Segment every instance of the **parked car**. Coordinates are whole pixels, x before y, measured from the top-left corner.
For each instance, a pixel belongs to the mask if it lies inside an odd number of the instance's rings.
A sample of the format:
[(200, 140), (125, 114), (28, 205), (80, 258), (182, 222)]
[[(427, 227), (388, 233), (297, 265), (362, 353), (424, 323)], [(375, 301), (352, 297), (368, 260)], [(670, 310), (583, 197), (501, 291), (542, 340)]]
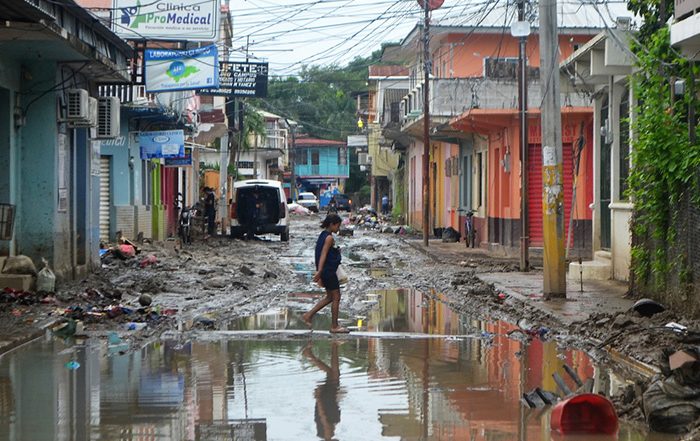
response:
[(338, 210), (352, 211), (352, 201), (347, 195), (343, 194), (335, 194), (334, 196), (337, 203)]
[(272, 180), (258, 180), (239, 181), (234, 183), (230, 209), (230, 235), (235, 238), (241, 238), (245, 235), (265, 234), (270, 233), (279, 235), (281, 241), (289, 241), (288, 210), (286, 198), (281, 182)]
[(303, 192), (298, 194), (297, 203), (313, 212), (319, 212), (319, 202), (315, 194), (308, 192)]

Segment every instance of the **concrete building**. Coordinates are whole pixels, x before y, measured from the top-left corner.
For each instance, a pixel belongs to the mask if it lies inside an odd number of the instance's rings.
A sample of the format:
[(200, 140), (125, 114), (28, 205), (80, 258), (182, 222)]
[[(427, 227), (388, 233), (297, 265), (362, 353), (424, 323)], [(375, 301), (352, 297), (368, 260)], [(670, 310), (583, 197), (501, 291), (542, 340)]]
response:
[(593, 190), (587, 202), (592, 207), (593, 213), (589, 244), (595, 257), (579, 266), (578, 262), (571, 262), (569, 276), (578, 279), (582, 273), (584, 279), (606, 279), (629, 281), (631, 236), (629, 224), (634, 206), (625, 194), (626, 180), (629, 174), (632, 131), (631, 121), (634, 117), (632, 110), (634, 98), (630, 82), (634, 64), (630, 49), (629, 33), (622, 29), (610, 29), (600, 33), (561, 63), (562, 86), (590, 98), (594, 113), (591, 137), (593, 142), (592, 169)]
[(13, 205), (15, 209), (14, 236), (8, 241), (0, 241), (0, 255), (25, 254), (37, 261), (42, 257), (47, 258), (60, 278), (81, 277), (98, 264), (99, 227), (98, 223), (100, 151), (99, 142), (95, 140), (97, 127), (93, 111), (98, 83), (128, 83), (127, 62), (133, 52), (130, 47), (72, 0), (60, 1), (37, 0), (32, 2), (18, 1), (0, 3), (0, 18), (4, 23), (0, 36), (0, 160), (5, 170), (0, 177), (0, 203)]

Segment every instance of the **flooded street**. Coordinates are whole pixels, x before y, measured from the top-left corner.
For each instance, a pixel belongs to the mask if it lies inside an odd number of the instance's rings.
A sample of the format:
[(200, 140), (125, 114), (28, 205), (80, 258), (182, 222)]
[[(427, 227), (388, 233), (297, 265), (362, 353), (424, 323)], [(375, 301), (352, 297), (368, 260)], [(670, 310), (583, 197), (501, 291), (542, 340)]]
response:
[[(352, 236), (337, 238), (351, 282), (342, 288), (340, 323), (353, 331), (350, 335), (331, 336), (329, 307), (316, 315), (311, 332), (300, 318), (325, 293), (311, 281), (318, 216), (295, 219), (289, 245), (276, 240), (234, 241), (222, 238), (163, 257), (163, 263), (142, 270), (115, 263), (93, 281), (103, 287), (125, 285), (125, 298), (150, 289), (155, 307), (176, 311), (170, 321), (127, 323), (134, 328), (106, 320), (86, 323), (86, 335), (65, 339), (49, 334), (0, 357), (0, 440), (370, 440), (538, 440), (561, 439), (549, 433), (549, 410), (530, 409), (522, 404), (520, 397), (536, 388), (557, 392), (552, 374), (558, 373), (575, 389), (563, 366), (568, 365), (583, 379), (592, 378), (595, 391), (611, 396), (630, 383), (629, 378), (570, 346), (554, 332), (544, 338), (526, 338), (522, 326), (483, 312), (484, 302), (500, 302), (493, 292), (478, 284), (471, 269), (437, 263), (393, 235), (358, 231)], [(635, 427), (622, 422), (617, 440), (665, 440)], [(506, 303), (497, 303), (500, 309), (516, 308)], [(455, 290), (465, 299), (455, 304)]]
[[(283, 306), (230, 324), (229, 330), (178, 334), (137, 351), (120, 355), (118, 341), (91, 340), (65, 343), (49, 336), (12, 352), (0, 359), (0, 438), (12, 440), (39, 439), (139, 440), (146, 439), (246, 440), (359, 439), (432, 440), (550, 440), (547, 412), (526, 409), (520, 402), (521, 394), (538, 386), (556, 391), (551, 375), (567, 363), (583, 378), (594, 377), (597, 389), (610, 393), (622, 380), (578, 351), (559, 351), (556, 342), (533, 341), (528, 345), (505, 335), (515, 327), (500, 321), (480, 321), (456, 314), (439, 301), (432, 300), (415, 291), (395, 290), (373, 293), (366, 298), (374, 304), (366, 318), (345, 318), (359, 329), (348, 336), (331, 337), (324, 331), (304, 331), (298, 314), (314, 295), (291, 295)], [(618, 440), (660, 440), (623, 424)]]

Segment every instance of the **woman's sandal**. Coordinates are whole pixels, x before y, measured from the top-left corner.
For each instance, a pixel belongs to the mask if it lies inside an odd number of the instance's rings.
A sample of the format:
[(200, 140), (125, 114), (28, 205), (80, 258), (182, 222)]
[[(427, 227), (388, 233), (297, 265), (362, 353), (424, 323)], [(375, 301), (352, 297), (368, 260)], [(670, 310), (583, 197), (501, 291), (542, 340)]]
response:
[(331, 328), (329, 332), (333, 334), (346, 334), (350, 333), (350, 330), (346, 328), (342, 327), (337, 327), (339, 328)]

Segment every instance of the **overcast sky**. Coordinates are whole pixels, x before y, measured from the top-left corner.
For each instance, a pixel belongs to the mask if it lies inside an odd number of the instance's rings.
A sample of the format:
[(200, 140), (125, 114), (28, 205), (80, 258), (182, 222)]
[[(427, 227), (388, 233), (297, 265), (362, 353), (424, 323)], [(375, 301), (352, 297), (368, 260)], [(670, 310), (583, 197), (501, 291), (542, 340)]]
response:
[[(248, 44), (250, 57), (268, 61), (273, 75), (295, 74), (304, 64), (311, 65), (345, 64), (357, 56), (365, 56), (380, 48), (382, 42), (397, 42), (406, 36), (414, 26), (422, 20), (423, 14), (416, 0), (229, 0), (234, 26), (234, 49), (240, 49), (241, 58), (245, 56), (245, 48)], [(506, 0), (444, 0), (443, 6), (433, 13), (433, 23), (445, 25), (472, 25), (509, 26), (516, 16), (515, 2)], [(610, 25), (617, 16), (630, 16), (623, 1), (617, 0), (594, 3), (590, 0), (559, 0), (559, 25), (576, 27), (585, 26), (604, 27), (603, 20)], [(531, 19), (536, 25), (536, 10), (532, 10)]]

